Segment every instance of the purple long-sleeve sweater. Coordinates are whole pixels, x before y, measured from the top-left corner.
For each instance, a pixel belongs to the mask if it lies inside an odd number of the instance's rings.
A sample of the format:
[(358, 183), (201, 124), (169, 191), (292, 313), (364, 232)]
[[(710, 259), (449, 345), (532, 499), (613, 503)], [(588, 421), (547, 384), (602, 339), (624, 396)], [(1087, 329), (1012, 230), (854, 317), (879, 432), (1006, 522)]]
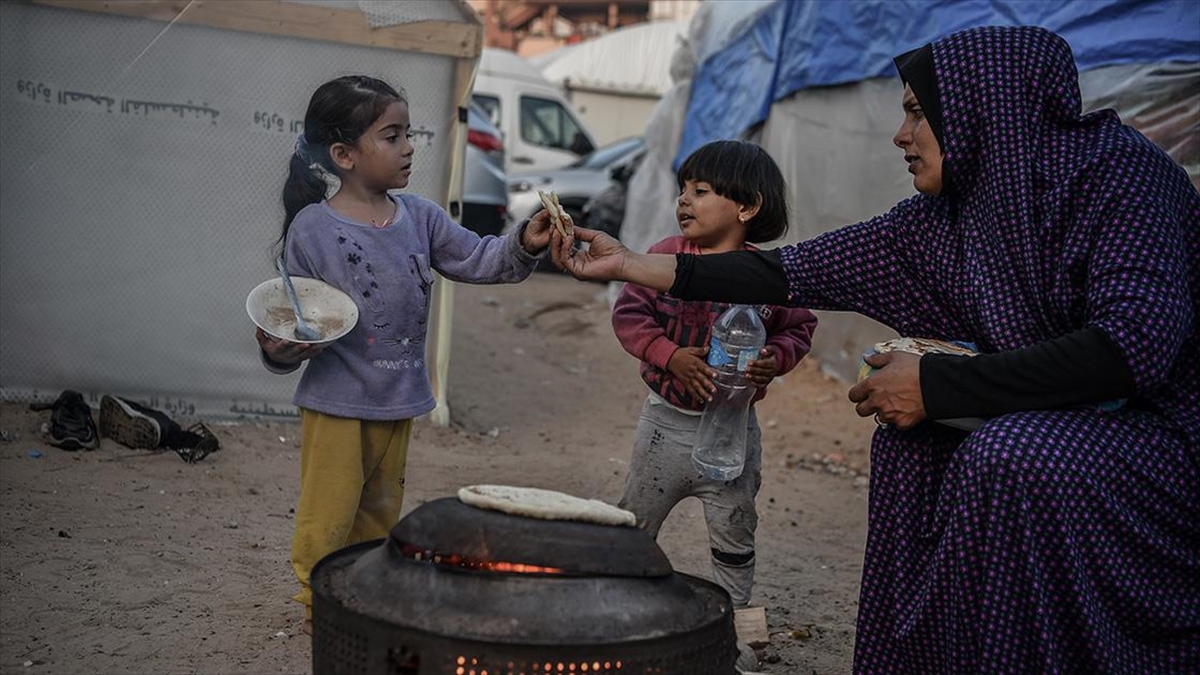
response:
[(469, 283), (514, 283), (526, 279), (539, 261), (520, 246), (521, 228), (507, 235), (482, 237), (452, 221), (441, 207), (417, 195), (393, 195), (398, 210), (390, 225), (382, 228), (349, 220), (322, 202), (305, 207), (293, 220), (286, 241), (286, 257), (289, 274), (320, 279), (351, 295), (359, 309), (359, 321), (352, 331), (309, 361), (293, 400), (297, 406), (337, 416), (373, 420), (407, 419), (426, 413), (435, 406), (425, 360), (425, 344), (435, 270), (450, 280)]

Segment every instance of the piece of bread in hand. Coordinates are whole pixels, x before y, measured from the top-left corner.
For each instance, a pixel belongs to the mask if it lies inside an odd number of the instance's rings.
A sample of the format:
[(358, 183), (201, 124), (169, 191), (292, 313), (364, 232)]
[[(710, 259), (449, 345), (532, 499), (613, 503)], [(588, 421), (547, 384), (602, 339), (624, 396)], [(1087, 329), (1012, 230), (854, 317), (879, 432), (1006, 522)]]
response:
[(537, 193), (544, 207), (549, 214), (551, 218), (552, 223), (563, 237), (573, 234), (573, 221), (570, 216), (563, 210), (556, 194), (552, 190), (548, 193), (538, 190)]
[(977, 352), (965, 343), (925, 338), (901, 337), (876, 344), (863, 355), (858, 374), (858, 378), (860, 382), (871, 375), (877, 369), (866, 363), (865, 358), (870, 355), (898, 351), (921, 355), (934, 353), (939, 354), (950, 354), (964, 356), (976, 356)]

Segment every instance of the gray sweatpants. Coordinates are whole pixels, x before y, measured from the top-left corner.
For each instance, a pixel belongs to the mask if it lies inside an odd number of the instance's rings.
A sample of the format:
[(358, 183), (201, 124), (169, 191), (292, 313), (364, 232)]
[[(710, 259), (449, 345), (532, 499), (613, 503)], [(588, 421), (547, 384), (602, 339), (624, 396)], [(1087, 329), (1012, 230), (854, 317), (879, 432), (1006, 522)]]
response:
[(634, 513), (639, 526), (655, 537), (673, 507), (686, 497), (693, 496), (701, 499), (709, 536), (715, 581), (729, 592), (734, 608), (741, 608), (749, 605), (753, 583), (755, 559), (754, 539), (757, 522), (755, 498), (761, 484), (761, 433), (753, 406), (749, 414), (746, 463), (742, 475), (731, 481), (716, 481), (701, 477), (692, 465), (691, 454), (700, 417), (682, 413), (667, 405), (654, 404), (648, 398), (640, 415), (629, 473), (619, 506)]

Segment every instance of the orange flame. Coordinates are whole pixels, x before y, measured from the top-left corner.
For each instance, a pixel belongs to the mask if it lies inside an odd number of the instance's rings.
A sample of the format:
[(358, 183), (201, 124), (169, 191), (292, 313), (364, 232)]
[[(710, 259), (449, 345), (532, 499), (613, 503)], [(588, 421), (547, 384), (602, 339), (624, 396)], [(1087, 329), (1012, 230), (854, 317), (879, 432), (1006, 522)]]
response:
[(470, 559), (457, 554), (448, 554), (426, 549), (410, 544), (402, 544), (400, 553), (413, 560), (430, 562), (437, 565), (444, 565), (491, 572), (522, 574), (561, 574), (565, 571), (560, 568), (547, 567), (515, 562)]
[(470, 658), (469, 663), (466, 656), (461, 655), (456, 658), (456, 675), (487, 675), (492, 672), (496, 675), (525, 675), (527, 671), (523, 669), (527, 667), (532, 669), (529, 675), (557, 675), (561, 673), (565, 675), (578, 672), (587, 673), (613, 672), (623, 670), (623, 662), (619, 660), (614, 661), (570, 662), (545, 662), (539, 661), (528, 664), (519, 664), (509, 661), (506, 670), (502, 667), (497, 671), (488, 670), (488, 664), (480, 664), (478, 658)]

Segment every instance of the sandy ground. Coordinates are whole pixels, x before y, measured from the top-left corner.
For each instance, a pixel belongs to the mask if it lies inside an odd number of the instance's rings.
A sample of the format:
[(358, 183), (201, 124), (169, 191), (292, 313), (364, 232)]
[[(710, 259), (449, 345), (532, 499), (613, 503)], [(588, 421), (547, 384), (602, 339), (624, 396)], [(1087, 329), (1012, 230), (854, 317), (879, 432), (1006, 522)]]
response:
[[(0, 407), (0, 429), (20, 437), (0, 446), (0, 673), (306, 673), (311, 671), (310, 641), (300, 632), (302, 611), (289, 599), (295, 588), (288, 557), (299, 471), (298, 428), (294, 424), (249, 422), (214, 427), (224, 447), (197, 465), (185, 465), (174, 453), (146, 454), (106, 440), (97, 451), (70, 453), (42, 444), (38, 429), (49, 416), (9, 403)], [(645, 396), (635, 362), (613, 338), (602, 287), (545, 272), (518, 286), (457, 286), (450, 393), (453, 422), (449, 429), (419, 422), (411, 445), (405, 511), (471, 483), (529, 484), (616, 503), (622, 488), (638, 411)], [(845, 397), (846, 386), (821, 375), (815, 363), (807, 363), (775, 383), (758, 410), (764, 433), (764, 481), (758, 500), (760, 515), (755, 603), (766, 608), (771, 636), (760, 670), (771, 673), (849, 673), (867, 516), (867, 447), (874, 424), (856, 417)], [(675, 508), (659, 539), (677, 570), (708, 577), (708, 552), (700, 504), (692, 499)]]

